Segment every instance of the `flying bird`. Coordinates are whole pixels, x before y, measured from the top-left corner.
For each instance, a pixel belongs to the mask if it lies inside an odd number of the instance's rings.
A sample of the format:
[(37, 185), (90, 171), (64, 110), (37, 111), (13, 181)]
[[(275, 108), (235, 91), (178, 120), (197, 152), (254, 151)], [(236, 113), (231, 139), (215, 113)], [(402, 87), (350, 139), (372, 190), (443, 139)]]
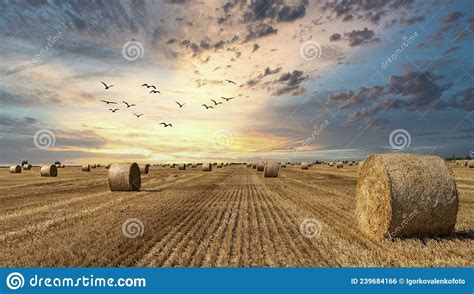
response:
[(137, 114), (133, 113), (133, 115), (134, 115), (138, 118), (139, 118), (145, 114)]
[(117, 108), (115, 109), (108, 109), (113, 113), (114, 113), (120, 109)]
[(105, 90), (107, 90), (115, 85), (110, 85), (110, 86), (105, 83), (101, 81), (101, 83), (105, 86)]
[(230, 100), (236, 98), (234, 97), (228, 97), (230, 98), (225, 97), (221, 97), (221, 99), (223, 99), (227, 101), (227, 102), (230, 101)]
[(216, 106), (220, 104), (222, 104), (222, 102), (217, 102), (213, 99), (210, 99), (215, 105)]
[(148, 93), (157, 93), (161, 95), (161, 92), (157, 90), (153, 90)]
[(127, 107), (128, 108), (135, 106), (137, 105), (134, 104), (130, 104), (125, 101), (122, 101)]
[(152, 88), (156, 90), (156, 87), (153, 85), (149, 85), (145, 83), (145, 84), (142, 85), (142, 87)]
[(99, 100), (102, 102), (106, 103), (107, 105), (112, 104), (118, 104), (115, 102), (104, 100)]
[(179, 106), (181, 108), (187, 103), (181, 103), (183, 104), (179, 103), (181, 102), (175, 101)]
[(238, 85), (233, 81), (228, 79), (224, 80), (228, 82), (228, 83)]
[(161, 122), (160, 125), (162, 125), (166, 128), (167, 127), (172, 127), (172, 124), (170, 123), (168, 124), (164, 122)]
[(211, 106), (207, 106), (206, 104), (201, 105), (203, 106), (207, 109), (211, 108), (213, 109), (215, 108)]

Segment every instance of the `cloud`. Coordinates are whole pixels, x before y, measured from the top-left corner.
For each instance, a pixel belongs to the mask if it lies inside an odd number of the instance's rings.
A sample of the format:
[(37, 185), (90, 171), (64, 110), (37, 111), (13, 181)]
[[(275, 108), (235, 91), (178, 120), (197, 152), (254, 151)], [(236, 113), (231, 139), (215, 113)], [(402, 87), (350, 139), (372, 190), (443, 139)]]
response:
[(278, 67), (272, 70), (270, 67), (266, 67), (263, 73), (261, 73), (257, 76), (247, 81), (245, 84), (248, 88), (250, 88), (254, 86), (260, 82), (264, 77), (271, 75), (273, 75), (280, 72), (282, 68), (280, 67)]
[(369, 29), (367, 27), (362, 30), (354, 30), (348, 33), (344, 33), (344, 34), (346, 38), (349, 42), (349, 46), (353, 47), (363, 45), (374, 42), (379, 42), (380, 40), (381, 39), (375, 37), (375, 34), (373, 30)]
[(262, 23), (254, 26), (249, 26), (248, 29), (248, 33), (246, 37), (245, 38), (244, 42), (248, 42), (256, 39), (271, 35), (277, 34), (278, 30), (267, 24)]
[(272, 94), (279, 96), (285, 94), (289, 94), (292, 96), (297, 96), (305, 92), (307, 90), (300, 84), (308, 78), (302, 74), (304, 74), (303, 71), (293, 70), (293, 72), (289, 72), (281, 75), (279, 79), (272, 83), (279, 85), (278, 89)]
[(453, 46), (455, 47), (451, 47), (446, 50), (445, 50), (443, 54), (448, 54), (450, 53), (458, 50), (462, 48), (459, 46)]
[(256, 43), (253, 45), (252, 52), (253, 53), (259, 49), (261, 47)]
[(410, 18), (406, 19), (403, 16), (400, 20), (400, 22), (406, 25), (411, 25), (415, 23), (422, 22), (424, 21), (425, 17), (422, 15), (418, 16), (414, 16)]
[(450, 13), (441, 19), (440, 22), (444, 24), (448, 24), (456, 21), (464, 15), (461, 12), (457, 11), (454, 12)]
[(329, 38), (329, 39), (331, 42), (336, 41), (341, 39), (341, 34), (337, 33), (332, 34)]
[(351, 90), (347, 91), (337, 91), (329, 94), (326, 98), (326, 105), (334, 105), (339, 107), (339, 109), (343, 109), (352, 106), (369, 102), (377, 100), (383, 93), (384, 88), (380, 86), (373, 86), (371, 87), (362, 87), (358, 89), (355, 93)]
[[(296, 20), (305, 16), (306, 12), (306, 7), (308, 4), (308, 0), (302, 0), (294, 5), (286, 5), (284, 1), (278, 0), (251, 0), (248, 6), (243, 10), (245, 11), (243, 16), (244, 22), (251, 22), (258, 21), (266, 19), (276, 20), (278, 22), (291, 22)], [(227, 5), (227, 9), (233, 8), (235, 5)]]

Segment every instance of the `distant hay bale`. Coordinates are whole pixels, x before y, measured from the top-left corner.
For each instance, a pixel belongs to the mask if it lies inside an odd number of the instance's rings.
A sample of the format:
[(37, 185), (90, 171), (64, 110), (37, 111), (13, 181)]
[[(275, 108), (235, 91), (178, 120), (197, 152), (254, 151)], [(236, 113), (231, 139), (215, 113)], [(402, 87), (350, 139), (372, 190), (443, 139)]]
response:
[(140, 166), (139, 164), (141, 174), (148, 174), (149, 172), (150, 164), (141, 164)]
[(197, 166), (196, 162), (195, 164), (194, 162), (191, 166), (192, 168), (196, 168)]
[(252, 162), (252, 169), (256, 169), (257, 163), (256, 162)]
[(286, 168), (286, 163), (282, 163), (281, 162), (280, 167), (285, 168)]
[(208, 172), (212, 171), (212, 167), (211, 163), (203, 163), (202, 166), (202, 171), (210, 171)]
[(468, 162), (466, 159), (464, 162), (463, 160), (462, 166), (468, 167), (466, 166), (468, 166)]
[(328, 162), (328, 166), (330, 167), (333, 167), (334, 166), (334, 162), (333, 161), (329, 161), (331, 162)]
[(83, 165), (82, 167), (82, 171), (85, 172), (90, 172), (91, 166), (89, 165)]
[(471, 168), (474, 168), (474, 160), (470, 160), (468, 165), (470, 169)]
[(309, 162), (308, 165), (308, 167), (312, 167), (313, 165), (313, 163)]
[(109, 189), (112, 191), (139, 191), (141, 187), (141, 173), (140, 168), (137, 163), (119, 163), (117, 164), (115, 163), (110, 166), (108, 177)]
[(309, 168), (309, 164), (307, 162), (303, 162), (302, 164), (301, 162), (301, 169), (304, 170), (308, 170)]
[(349, 161), (348, 164), (348, 166), (352, 166), (355, 164), (351, 161)]
[(106, 169), (110, 169), (111, 164), (110, 166), (110, 164), (107, 164), (103, 167)]
[(179, 164), (178, 167), (179, 170), (186, 170), (186, 164)]
[(458, 208), (458, 194), (454, 177), (452, 172), (441, 157), (410, 154), (396, 154), (375, 154), (369, 155), (360, 169), (356, 197), (356, 211), (361, 230), (375, 239), (399, 237), (426, 237), (444, 235), (451, 233), (455, 225)]
[(66, 167), (63, 163), (61, 166), (61, 168), (65, 168)]
[(170, 168), (174, 168), (175, 166), (174, 162), (173, 164), (170, 164)]
[(96, 164), (92, 164), (94, 165), (90, 165), (90, 168), (95, 169), (97, 167)]
[(9, 167), (11, 168), (9, 169), (10, 173), (21, 173), (22, 171), (22, 169), (20, 165), (14, 165)]
[(267, 162), (265, 163), (264, 172), (264, 177), (268, 178), (269, 177), (278, 177), (278, 175), (280, 164), (277, 162)]
[(259, 171), (264, 171), (265, 165), (265, 163), (263, 162), (258, 162), (256, 165), (256, 170)]
[(221, 162), (222, 163), (218, 163), (216, 167), (218, 168), (222, 168), (223, 167), (223, 163)]
[(58, 169), (56, 165), (43, 165), (40, 170), (40, 173), (41, 177), (57, 177), (58, 173)]
[(24, 164), (23, 166), (23, 170), (31, 170), (32, 169), (32, 165), (30, 164)]
[(344, 166), (342, 161), (338, 161), (340, 162), (336, 162), (335, 166), (336, 164), (336, 168), (343, 168), (343, 166)]
[(101, 164), (96, 164), (96, 167), (99, 168), (101, 167)]

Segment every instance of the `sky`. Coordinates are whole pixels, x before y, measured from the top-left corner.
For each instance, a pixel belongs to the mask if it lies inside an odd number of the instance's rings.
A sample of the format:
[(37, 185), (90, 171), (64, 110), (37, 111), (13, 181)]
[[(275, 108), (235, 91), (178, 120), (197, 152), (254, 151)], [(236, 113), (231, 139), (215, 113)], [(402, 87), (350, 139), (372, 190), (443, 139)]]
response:
[[(0, 0), (0, 164), (10, 164), (28, 160), (36, 165), (58, 160), (67, 164), (121, 161), (156, 162), (249, 161), (260, 160), (297, 161), (314, 160), (361, 160), (371, 153), (404, 152), (439, 155), (445, 157), (474, 155), (474, 72), (473, 59), (474, 1), (356, 0), (328, 1), (291, 0), (230, 0), (226, 1), (148, 0), (118, 1)], [(153, 93), (143, 84), (154, 85), (158, 93)], [(117, 103), (108, 105), (101, 100)], [(123, 101), (136, 106), (127, 107)], [(113, 86), (108, 89), (101, 82)]]

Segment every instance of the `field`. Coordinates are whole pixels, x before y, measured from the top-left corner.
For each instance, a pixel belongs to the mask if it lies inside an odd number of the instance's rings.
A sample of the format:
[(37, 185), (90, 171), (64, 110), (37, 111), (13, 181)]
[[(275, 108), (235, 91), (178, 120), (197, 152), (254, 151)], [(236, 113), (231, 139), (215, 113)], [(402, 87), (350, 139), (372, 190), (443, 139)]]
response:
[[(336, 267), (344, 266), (381, 267), (474, 267), (474, 169), (453, 166), (460, 195), (460, 204), (454, 236), (448, 238), (414, 239), (375, 241), (369, 239), (359, 231), (355, 215), (355, 192), (357, 181), (357, 166), (338, 169), (325, 166), (314, 166), (304, 171), (294, 167), (281, 168), (279, 178), (263, 178), (261, 173), (243, 166), (226, 166), (208, 173), (197, 168), (181, 171), (176, 168), (152, 166), (149, 174), (142, 176), (142, 192), (110, 192), (107, 183), (107, 169), (99, 168), (85, 174), (75, 167), (60, 169), (58, 178), (40, 178), (38, 166), (18, 174), (10, 174), (8, 169), (0, 169), (0, 266), (17, 267), (33, 266), (50, 267), (105, 267), (109, 266), (130, 267), (134, 266), (171, 267)], [(132, 236), (125, 236), (122, 225), (131, 219), (138, 219), (144, 227)], [(317, 220), (316, 230), (303, 235), (301, 225), (307, 219)]]

